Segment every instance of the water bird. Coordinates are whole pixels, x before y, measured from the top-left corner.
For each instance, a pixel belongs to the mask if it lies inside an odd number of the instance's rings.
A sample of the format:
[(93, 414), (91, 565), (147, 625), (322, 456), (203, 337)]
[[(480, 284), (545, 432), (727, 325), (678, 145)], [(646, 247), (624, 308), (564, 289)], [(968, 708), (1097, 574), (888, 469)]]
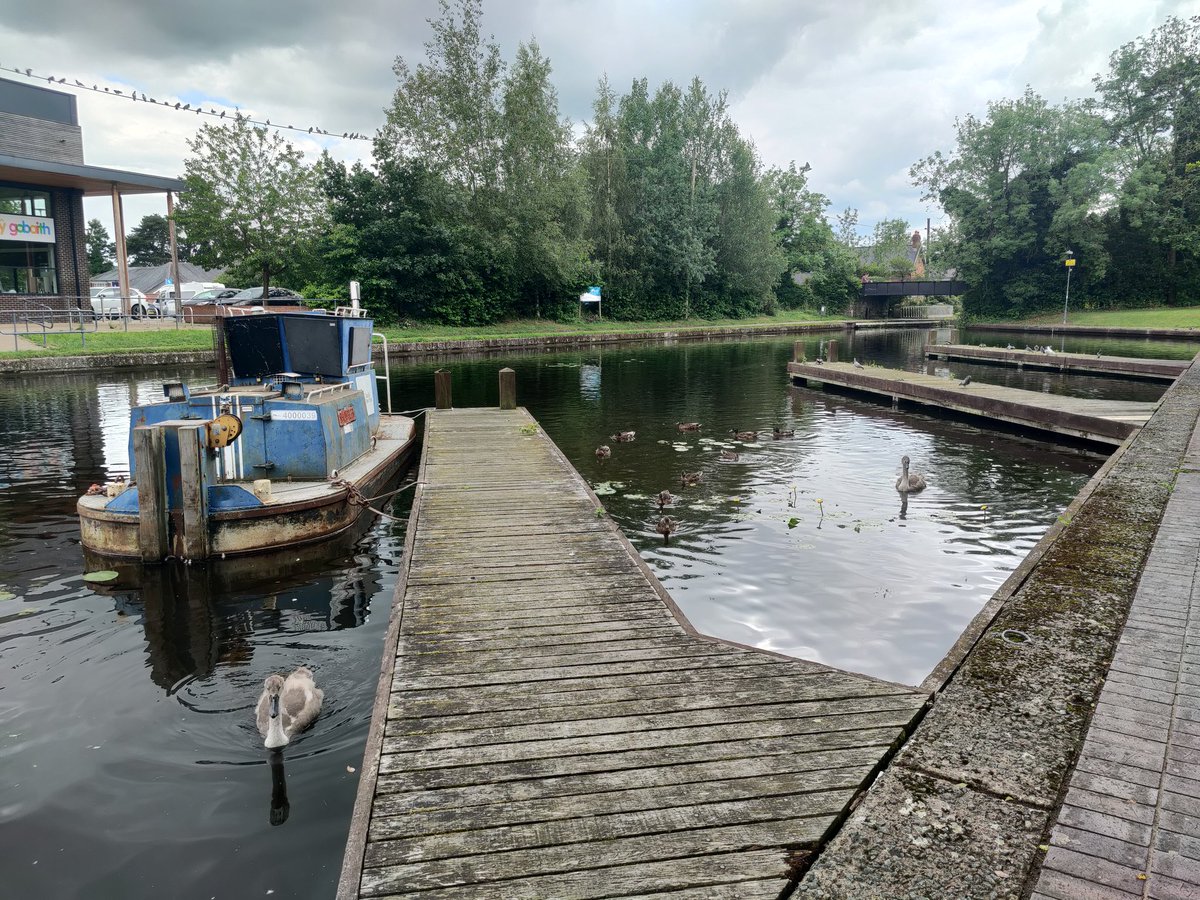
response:
[(1027, 344), (1025, 347), (1025, 351), (1028, 352), (1034, 352), (1032, 347)]
[(969, 374), (959, 381), (959, 385), (964, 387), (969, 385), (972, 380), (972, 376)]
[(606, 445), (602, 445), (595, 450), (596, 457), (601, 460), (611, 458), (611, 451), (610, 447)]
[(855, 356), (852, 363), (855, 368), (860, 369), (864, 368), (863, 364), (861, 364)]
[(926, 482), (923, 476), (918, 473), (910, 473), (910, 458), (906, 455), (901, 458), (902, 473), (896, 482), (896, 489), (901, 493), (915, 493), (924, 490), (926, 486)]
[(824, 361), (821, 357), (817, 357), (813, 362), (817, 365), (823, 365)]
[(772, 437), (776, 440), (795, 437), (795, 430), (783, 430), (777, 423), (773, 428)]
[(701, 482), (702, 475), (700, 471), (688, 473), (681, 473), (681, 483), (686, 486), (693, 486)]
[(1006, 347), (1007, 350), (1013, 350), (1016, 348), (1010, 342)]
[(701, 423), (697, 422), (693, 422), (689, 423), (676, 423), (677, 429), (682, 432), (697, 431), (701, 429)]
[(674, 502), (675, 499), (669, 490), (663, 490), (658, 495), (657, 500), (660, 510), (666, 506)]
[(270, 749), (277, 749), (286, 745), (293, 736), (309, 727), (319, 714), (323, 700), (323, 691), (316, 687), (311, 670), (303, 666), (299, 666), (285, 678), (278, 674), (272, 674), (265, 679), (264, 688), (257, 704), (256, 717), (258, 729), (265, 739), (264, 746)]
[(658, 522), (656, 526), (656, 531), (664, 536), (664, 544), (668, 541), (670, 535), (677, 529), (677, 524), (674, 519), (669, 516), (663, 516)]
[(738, 431), (735, 429), (730, 429), (730, 433), (734, 435), (735, 439), (741, 441), (754, 441), (757, 437), (757, 432), (751, 431)]
[(722, 450), (720, 453), (720, 459), (724, 461), (736, 462), (739, 458), (738, 454), (734, 452), (726, 450)]
[(621, 431), (610, 436), (610, 440), (617, 442), (630, 442), (635, 440), (636, 432), (634, 431)]
[(1053, 348), (1048, 345), (1043, 348), (1045, 353), (1049, 355), (1055, 355)]

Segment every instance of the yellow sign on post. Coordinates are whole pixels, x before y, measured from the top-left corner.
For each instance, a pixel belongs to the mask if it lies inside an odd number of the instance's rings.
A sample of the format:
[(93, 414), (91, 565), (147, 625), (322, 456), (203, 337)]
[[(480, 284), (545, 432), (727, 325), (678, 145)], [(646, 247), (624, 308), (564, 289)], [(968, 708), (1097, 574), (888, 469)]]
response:
[(1077, 261), (1073, 258), (1065, 260), (1065, 266), (1070, 267), (1074, 267)]

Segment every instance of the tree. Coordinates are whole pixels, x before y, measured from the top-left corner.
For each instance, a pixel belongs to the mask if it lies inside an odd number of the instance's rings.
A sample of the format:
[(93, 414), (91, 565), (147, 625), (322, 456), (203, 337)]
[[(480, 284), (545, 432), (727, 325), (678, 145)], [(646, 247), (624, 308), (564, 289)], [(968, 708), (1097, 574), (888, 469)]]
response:
[(85, 238), (89, 270), (89, 274), (93, 276), (108, 270), (114, 266), (115, 246), (102, 222), (98, 219), (92, 218), (87, 223)]
[(858, 209), (847, 207), (836, 217), (837, 225), (835, 231), (835, 236), (839, 243), (849, 250), (855, 250), (859, 245), (860, 241), (857, 229), (859, 218)]
[[(169, 231), (169, 224), (166, 217), (158, 214), (147, 214), (141, 221), (126, 237), (126, 251), (131, 263), (138, 266), (157, 266), (170, 262), (171, 258)], [(185, 247), (179, 246), (180, 260), (187, 259)]]
[(202, 126), (195, 139), (189, 142), (192, 153), (185, 162), (186, 191), (182, 193), (175, 219), (201, 248), (196, 259), (210, 267), (229, 266), (235, 275), (252, 273), (260, 278), (265, 293), (269, 290), (272, 276), (294, 270), (311, 253), (315, 241), (327, 228), (328, 208), (315, 167), (305, 165), (302, 154), (278, 134), (262, 127), (252, 127), (245, 116), (237, 115), (232, 124)]
[(871, 260), (867, 267), (872, 273), (880, 276), (903, 278), (912, 274), (913, 264), (908, 257), (910, 242), (910, 228), (905, 220), (897, 218), (884, 218), (877, 222), (873, 231), (871, 250)]

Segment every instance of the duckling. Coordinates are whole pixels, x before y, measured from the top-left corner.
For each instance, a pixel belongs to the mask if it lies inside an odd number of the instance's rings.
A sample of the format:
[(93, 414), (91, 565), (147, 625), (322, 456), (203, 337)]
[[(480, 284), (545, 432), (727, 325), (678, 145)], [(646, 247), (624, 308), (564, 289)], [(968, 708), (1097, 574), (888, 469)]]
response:
[(730, 429), (730, 433), (733, 434), (735, 439), (741, 441), (754, 441), (757, 437), (757, 432), (751, 431), (738, 431), (735, 429)]
[(602, 445), (595, 450), (596, 459), (603, 460), (611, 457), (611, 448), (607, 445)]
[(795, 436), (795, 430), (782, 430), (778, 424), (776, 424), (773, 429), (772, 436), (775, 440), (790, 438)]
[(275, 673), (267, 677), (255, 711), (258, 729), (265, 739), (264, 744), (268, 749), (275, 749), (285, 746), (293, 736), (309, 727), (319, 714), (323, 700), (323, 691), (316, 687), (311, 670), (301, 665), (285, 678)]
[(681, 481), (684, 486), (693, 486), (700, 483), (702, 476), (701, 472), (695, 472), (691, 473), (685, 473), (681, 474)]
[(657, 501), (661, 511), (666, 506), (674, 502), (675, 499), (669, 490), (663, 490), (658, 494)]
[(664, 536), (664, 543), (668, 542), (670, 535), (677, 529), (677, 523), (669, 516), (663, 516), (658, 522), (656, 526), (656, 531)]
[(682, 432), (697, 431), (701, 429), (701, 423), (695, 422), (690, 423), (676, 423), (677, 429)]
[(720, 453), (720, 458), (722, 461), (735, 462), (739, 460), (739, 455), (733, 451), (723, 450)]
[(610, 440), (614, 442), (630, 442), (635, 440), (636, 432), (634, 431), (622, 431), (610, 436)]
[(910, 463), (910, 458), (906, 455), (901, 459), (902, 470), (902, 474), (897, 480), (895, 485), (898, 492), (903, 494), (914, 493), (924, 490), (927, 485), (923, 476), (918, 473), (910, 473), (909, 467)]

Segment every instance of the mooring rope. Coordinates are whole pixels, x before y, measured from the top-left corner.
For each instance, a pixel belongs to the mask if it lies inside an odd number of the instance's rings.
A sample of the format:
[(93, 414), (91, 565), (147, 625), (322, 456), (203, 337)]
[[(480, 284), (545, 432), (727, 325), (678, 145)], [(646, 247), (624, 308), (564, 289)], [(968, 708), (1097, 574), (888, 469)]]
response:
[(357, 486), (343, 479), (339, 478), (331, 480), (330, 484), (335, 487), (341, 487), (346, 489), (348, 494), (348, 501), (353, 505), (361, 507), (379, 516), (392, 521), (402, 522), (406, 520), (392, 515), (370, 505), (382, 499), (388, 498), (423, 483), (419, 481), (414, 481), (393, 491), (369, 498), (364, 495)]

